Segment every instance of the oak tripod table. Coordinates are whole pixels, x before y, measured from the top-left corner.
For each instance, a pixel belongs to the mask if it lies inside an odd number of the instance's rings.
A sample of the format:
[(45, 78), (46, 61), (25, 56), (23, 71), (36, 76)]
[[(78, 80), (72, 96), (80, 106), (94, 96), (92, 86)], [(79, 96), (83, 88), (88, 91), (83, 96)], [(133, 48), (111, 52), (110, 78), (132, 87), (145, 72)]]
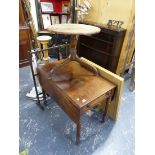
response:
[[(94, 73), (84, 67), (82, 67), (79, 63), (75, 61), (71, 61), (58, 69), (55, 74), (52, 75), (52, 79), (49, 80), (49, 72), (56, 66), (62, 63), (61, 61), (55, 61), (57, 62), (50, 63), (43, 65), (38, 66), (38, 77), (44, 93), (48, 94), (48, 95), (54, 99), (59, 106), (77, 126), (76, 139), (77, 144), (79, 144), (80, 140), (81, 117), (83, 113), (84, 113), (88, 110), (93, 108), (98, 105), (102, 103), (104, 103), (103, 109), (103, 113), (101, 118), (101, 122), (104, 122), (106, 117), (107, 117), (108, 108), (114, 95), (116, 85), (115, 85), (102, 77), (94, 75)], [(44, 97), (44, 101), (46, 102), (45, 94)]]
[(99, 33), (101, 29), (95, 26), (88, 25), (82, 24), (56, 24), (51, 26), (50, 25), (47, 29), (50, 33), (61, 34), (67, 35), (71, 36), (70, 43), (70, 54), (68, 58), (66, 59), (60, 64), (56, 66), (51, 70), (51, 74), (60, 67), (61, 67), (65, 64), (71, 61), (76, 61), (82, 65), (80, 66), (83, 66), (90, 70), (94, 71), (97, 76), (98, 74), (97, 70), (96, 68), (89, 65), (81, 61), (77, 54), (76, 45), (77, 47), (78, 37), (80, 35), (90, 35), (94, 34)]

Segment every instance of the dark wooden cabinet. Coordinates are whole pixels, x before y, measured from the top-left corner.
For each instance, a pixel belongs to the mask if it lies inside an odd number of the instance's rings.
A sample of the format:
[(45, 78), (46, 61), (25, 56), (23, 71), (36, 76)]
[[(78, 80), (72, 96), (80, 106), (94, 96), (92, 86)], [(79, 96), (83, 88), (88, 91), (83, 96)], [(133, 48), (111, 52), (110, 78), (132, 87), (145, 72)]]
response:
[(30, 33), (29, 27), (25, 26), (20, 26), (19, 29), (19, 67), (23, 67), (29, 65), (28, 56), (28, 51), (29, 51), (31, 50)]
[[(97, 34), (90, 36), (82, 36), (84, 35), (79, 36), (79, 40), (77, 50), (78, 50), (78, 54), (80, 57), (84, 57), (105, 68), (115, 73), (116, 73), (116, 71), (120, 55), (122, 46), (123, 43), (126, 30), (124, 29), (116, 30), (118, 29), (109, 28), (105, 25), (100, 26), (102, 25), (90, 24), (97, 26), (101, 28), (101, 32)], [(89, 23), (85, 23), (83, 24), (87, 24)]]
[(19, 67), (23, 67), (29, 65), (28, 57), (28, 53), (27, 52), (31, 50), (31, 41), (30, 30), (26, 23), (24, 16), (22, 4), (21, 0), (19, 2)]

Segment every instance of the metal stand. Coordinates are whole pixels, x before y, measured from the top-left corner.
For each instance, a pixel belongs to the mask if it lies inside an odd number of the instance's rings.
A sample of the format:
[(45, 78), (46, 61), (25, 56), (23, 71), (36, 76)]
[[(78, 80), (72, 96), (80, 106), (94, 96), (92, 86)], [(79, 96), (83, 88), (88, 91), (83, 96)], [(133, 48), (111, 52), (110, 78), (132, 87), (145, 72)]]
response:
[(29, 54), (29, 60), (32, 74), (34, 85), (36, 93), (37, 100), (36, 103), (43, 111), (44, 109), (44, 108), (41, 104), (39, 99), (39, 95), (42, 94), (42, 93), (39, 94), (37, 88), (36, 80), (35, 77), (39, 74), (35, 74), (33, 68), (32, 59), (31, 61), (32, 57), (30, 52)]

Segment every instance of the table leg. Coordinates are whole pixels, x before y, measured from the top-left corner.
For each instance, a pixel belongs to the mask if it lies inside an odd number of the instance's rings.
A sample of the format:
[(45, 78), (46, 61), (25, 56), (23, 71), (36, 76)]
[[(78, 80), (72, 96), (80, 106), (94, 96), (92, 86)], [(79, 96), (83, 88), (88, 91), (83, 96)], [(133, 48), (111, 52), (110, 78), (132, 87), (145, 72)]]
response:
[(43, 97), (45, 107), (46, 106), (47, 106), (46, 94), (44, 89), (42, 89)]
[(131, 79), (130, 83), (129, 88), (130, 91), (134, 91), (135, 87), (135, 66), (133, 66), (131, 74), (131, 78), (130, 81)]
[(80, 142), (80, 132), (81, 126), (80, 122), (78, 122), (77, 127), (76, 139), (76, 143), (79, 144)]
[(111, 94), (112, 94), (110, 90), (106, 95), (107, 96), (105, 108), (103, 113), (101, 122), (104, 123), (107, 115), (109, 105), (111, 101), (111, 96), (112, 98)]

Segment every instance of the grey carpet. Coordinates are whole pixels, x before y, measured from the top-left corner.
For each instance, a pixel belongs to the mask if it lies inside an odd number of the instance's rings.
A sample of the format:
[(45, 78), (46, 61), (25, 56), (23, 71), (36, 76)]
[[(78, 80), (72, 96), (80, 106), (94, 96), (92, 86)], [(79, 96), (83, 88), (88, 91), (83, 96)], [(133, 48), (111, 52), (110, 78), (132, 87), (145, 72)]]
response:
[(82, 119), (81, 140), (80, 146), (75, 144), (76, 130), (76, 126), (51, 98), (48, 102), (51, 109), (47, 109), (43, 111), (38, 108), (34, 101), (31, 100), (26, 97), (26, 93), (30, 91), (33, 85), (32, 76), (30, 71), (30, 67), (26, 67), (19, 70), (20, 75), (20, 79), (19, 84), (20, 85), (19, 92), (19, 121), (20, 125), (19, 140), (19, 152), (27, 148), (30, 155), (92, 155), (90, 154), (99, 155), (97, 154), (106, 155), (134, 155), (134, 97), (135, 93), (128, 90), (129, 80), (125, 82), (125, 85), (121, 102), (120, 110), (117, 122), (115, 122), (109, 119), (103, 124), (99, 122), (100, 114), (95, 114), (90, 117), (87, 115), (83, 115)]

